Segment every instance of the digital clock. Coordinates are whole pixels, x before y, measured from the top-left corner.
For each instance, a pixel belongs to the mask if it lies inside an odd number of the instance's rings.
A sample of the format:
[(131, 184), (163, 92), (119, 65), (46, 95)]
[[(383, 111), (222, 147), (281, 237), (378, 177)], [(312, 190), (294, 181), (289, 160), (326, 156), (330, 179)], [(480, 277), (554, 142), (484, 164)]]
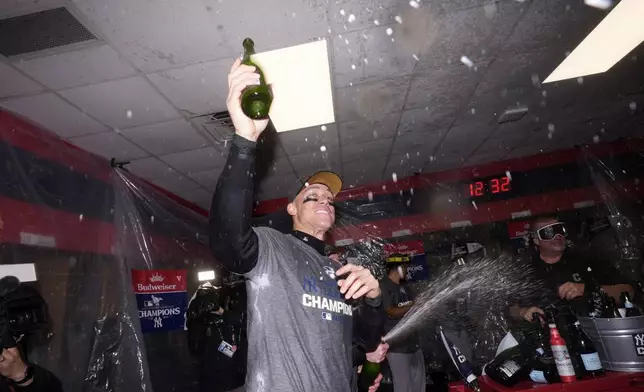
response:
[(473, 182), (469, 184), (469, 193), (470, 197), (478, 197), (485, 196), (491, 194), (497, 194), (511, 191), (510, 179), (507, 175), (503, 177), (492, 178), (486, 180)]

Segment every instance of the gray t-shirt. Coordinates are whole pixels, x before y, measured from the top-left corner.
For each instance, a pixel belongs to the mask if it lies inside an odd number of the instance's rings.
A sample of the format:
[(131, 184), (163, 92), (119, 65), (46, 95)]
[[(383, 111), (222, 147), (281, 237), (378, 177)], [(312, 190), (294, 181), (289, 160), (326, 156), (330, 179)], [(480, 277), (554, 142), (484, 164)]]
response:
[[(397, 284), (387, 277), (386, 277), (380, 282), (380, 286), (382, 293), (382, 299), (385, 309), (392, 307), (400, 307), (407, 306), (413, 299), (410, 291), (403, 285)], [(418, 338), (417, 334), (411, 334), (408, 338), (391, 346), (389, 352), (406, 353), (412, 353), (418, 350)], [(400, 320), (400, 318), (395, 319), (388, 317), (385, 326), (385, 332), (389, 332)]]
[(337, 285), (334, 273), (339, 266), (330, 259), (319, 254), (301, 240), (266, 227), (253, 229), (259, 238), (259, 253), (257, 265), (247, 274), (248, 310), (248, 364), (246, 380), (246, 390), (256, 392), (294, 392), (298, 391), (335, 392), (351, 392), (352, 362), (352, 307), (344, 302)]

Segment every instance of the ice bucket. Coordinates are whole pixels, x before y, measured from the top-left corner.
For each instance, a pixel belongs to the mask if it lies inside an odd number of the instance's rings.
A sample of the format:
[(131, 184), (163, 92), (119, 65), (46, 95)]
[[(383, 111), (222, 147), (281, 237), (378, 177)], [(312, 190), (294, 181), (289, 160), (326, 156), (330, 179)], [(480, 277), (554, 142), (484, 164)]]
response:
[(618, 318), (599, 318), (579, 317), (580, 324), (584, 330), (595, 344), (604, 368), (608, 370), (626, 372), (639, 372), (644, 371), (644, 316), (636, 316), (638, 317)]

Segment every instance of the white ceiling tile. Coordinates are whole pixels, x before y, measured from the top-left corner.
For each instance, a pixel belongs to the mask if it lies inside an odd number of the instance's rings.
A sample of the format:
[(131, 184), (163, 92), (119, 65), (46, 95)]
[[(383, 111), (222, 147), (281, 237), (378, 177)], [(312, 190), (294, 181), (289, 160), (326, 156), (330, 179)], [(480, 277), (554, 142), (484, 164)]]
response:
[(360, 143), (351, 143), (347, 144), (342, 147), (342, 159), (343, 163), (356, 161), (376, 157), (380, 157), (384, 160), (388, 157), (392, 144), (393, 139), (381, 139)]
[(68, 138), (83, 135), (94, 134), (108, 131), (109, 128), (99, 123), (77, 109), (52, 93), (46, 93), (38, 95), (13, 99), (0, 102), (0, 105), (8, 109), (26, 117), (64, 138)]
[(204, 148), (159, 156), (159, 158), (178, 171), (185, 173), (192, 172), (194, 173), (210, 169), (214, 169), (218, 167), (222, 167), (226, 160), (226, 156), (214, 147), (206, 147)]
[(106, 124), (115, 128), (126, 128), (179, 118), (179, 113), (159, 94), (153, 89), (143, 77), (138, 76), (130, 78), (112, 81), (60, 91), (61, 95), (89, 114)]
[(217, 168), (215, 169), (208, 170), (197, 172), (191, 173), (187, 173), (188, 176), (201, 185), (207, 189), (214, 190), (216, 186), (218, 180), (222, 172), (223, 168)]
[(336, 115), (337, 121), (350, 121), (355, 120), (378, 121), (385, 114), (400, 112), (403, 107), (406, 93), (408, 89), (410, 77), (397, 77), (375, 82), (364, 83), (337, 89), (335, 93), (336, 107)]
[(325, 152), (321, 150), (332, 150), (337, 149), (338, 143), (338, 133), (336, 124), (330, 124), (323, 127), (319, 126), (281, 133), (277, 134), (281, 144), (287, 154), (292, 155), (296, 155), (308, 152)]
[(160, 155), (189, 150), (198, 148), (208, 146), (206, 139), (196, 132), (189, 122), (183, 119), (179, 119), (166, 122), (145, 125), (138, 127), (121, 130), (122, 135), (153, 154)]
[(0, 62), (0, 85), (2, 86), (0, 89), (0, 98), (24, 95), (36, 93), (45, 90), (42, 86), (23, 75), (8, 65)]
[(114, 132), (101, 133), (101, 134), (85, 136), (70, 139), (71, 142), (79, 147), (108, 159), (115, 158), (119, 161), (126, 161), (144, 157), (150, 155), (120, 135)]
[(148, 180), (166, 176), (164, 175), (175, 174), (177, 173), (165, 163), (160, 160), (156, 157), (150, 157), (131, 161), (126, 167), (132, 173), (140, 177)]
[(359, 143), (371, 141), (377, 139), (393, 137), (396, 132), (401, 113), (392, 113), (384, 115), (380, 118), (373, 121), (361, 120), (339, 123), (338, 126), (341, 144), (345, 145), (353, 143)]
[(156, 85), (163, 94), (179, 109), (187, 112), (191, 116), (226, 110), (226, 100), (228, 91), (227, 76), (233, 60), (225, 59), (204, 63), (200, 63), (147, 75), (151, 82)]
[(327, 150), (326, 152), (317, 152), (294, 155), (289, 156), (290, 161), (294, 169), (298, 178), (309, 176), (319, 171), (328, 170), (338, 173), (340, 172), (340, 155), (338, 151), (331, 151)]
[(97, 83), (132, 76), (137, 72), (112, 49), (106, 45), (100, 45), (76, 51), (64, 52), (54, 55), (16, 62), (15, 66), (50, 88), (56, 90)]
[[(416, 61), (413, 56), (418, 53), (418, 48), (413, 49), (407, 45), (391, 41), (394, 36), (390, 36), (385, 32), (391, 27), (379, 26), (363, 30), (351, 32), (334, 36), (333, 45), (334, 53), (333, 72), (337, 86), (349, 86), (349, 85), (381, 78), (406, 75), (413, 71)], [(392, 26), (397, 32), (399, 24)]]
[(184, 192), (196, 189), (201, 189), (200, 185), (186, 175), (178, 173), (169, 173), (161, 177), (149, 180), (154, 184), (179, 196)]

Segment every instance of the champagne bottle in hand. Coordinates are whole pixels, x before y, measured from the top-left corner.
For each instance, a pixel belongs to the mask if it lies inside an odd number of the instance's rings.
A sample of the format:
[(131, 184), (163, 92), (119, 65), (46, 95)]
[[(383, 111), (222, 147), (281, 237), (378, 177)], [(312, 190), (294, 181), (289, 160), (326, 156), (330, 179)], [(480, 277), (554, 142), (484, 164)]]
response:
[(254, 43), (250, 38), (246, 38), (243, 42), (244, 52), (242, 64), (256, 67), (255, 71), (260, 77), (259, 84), (253, 85), (246, 87), (242, 93), (241, 100), (241, 106), (245, 115), (251, 119), (256, 120), (261, 120), (269, 118), (269, 112), (273, 97), (269, 87), (266, 83), (264, 75), (260, 67), (251, 60), (251, 56), (255, 53)]

